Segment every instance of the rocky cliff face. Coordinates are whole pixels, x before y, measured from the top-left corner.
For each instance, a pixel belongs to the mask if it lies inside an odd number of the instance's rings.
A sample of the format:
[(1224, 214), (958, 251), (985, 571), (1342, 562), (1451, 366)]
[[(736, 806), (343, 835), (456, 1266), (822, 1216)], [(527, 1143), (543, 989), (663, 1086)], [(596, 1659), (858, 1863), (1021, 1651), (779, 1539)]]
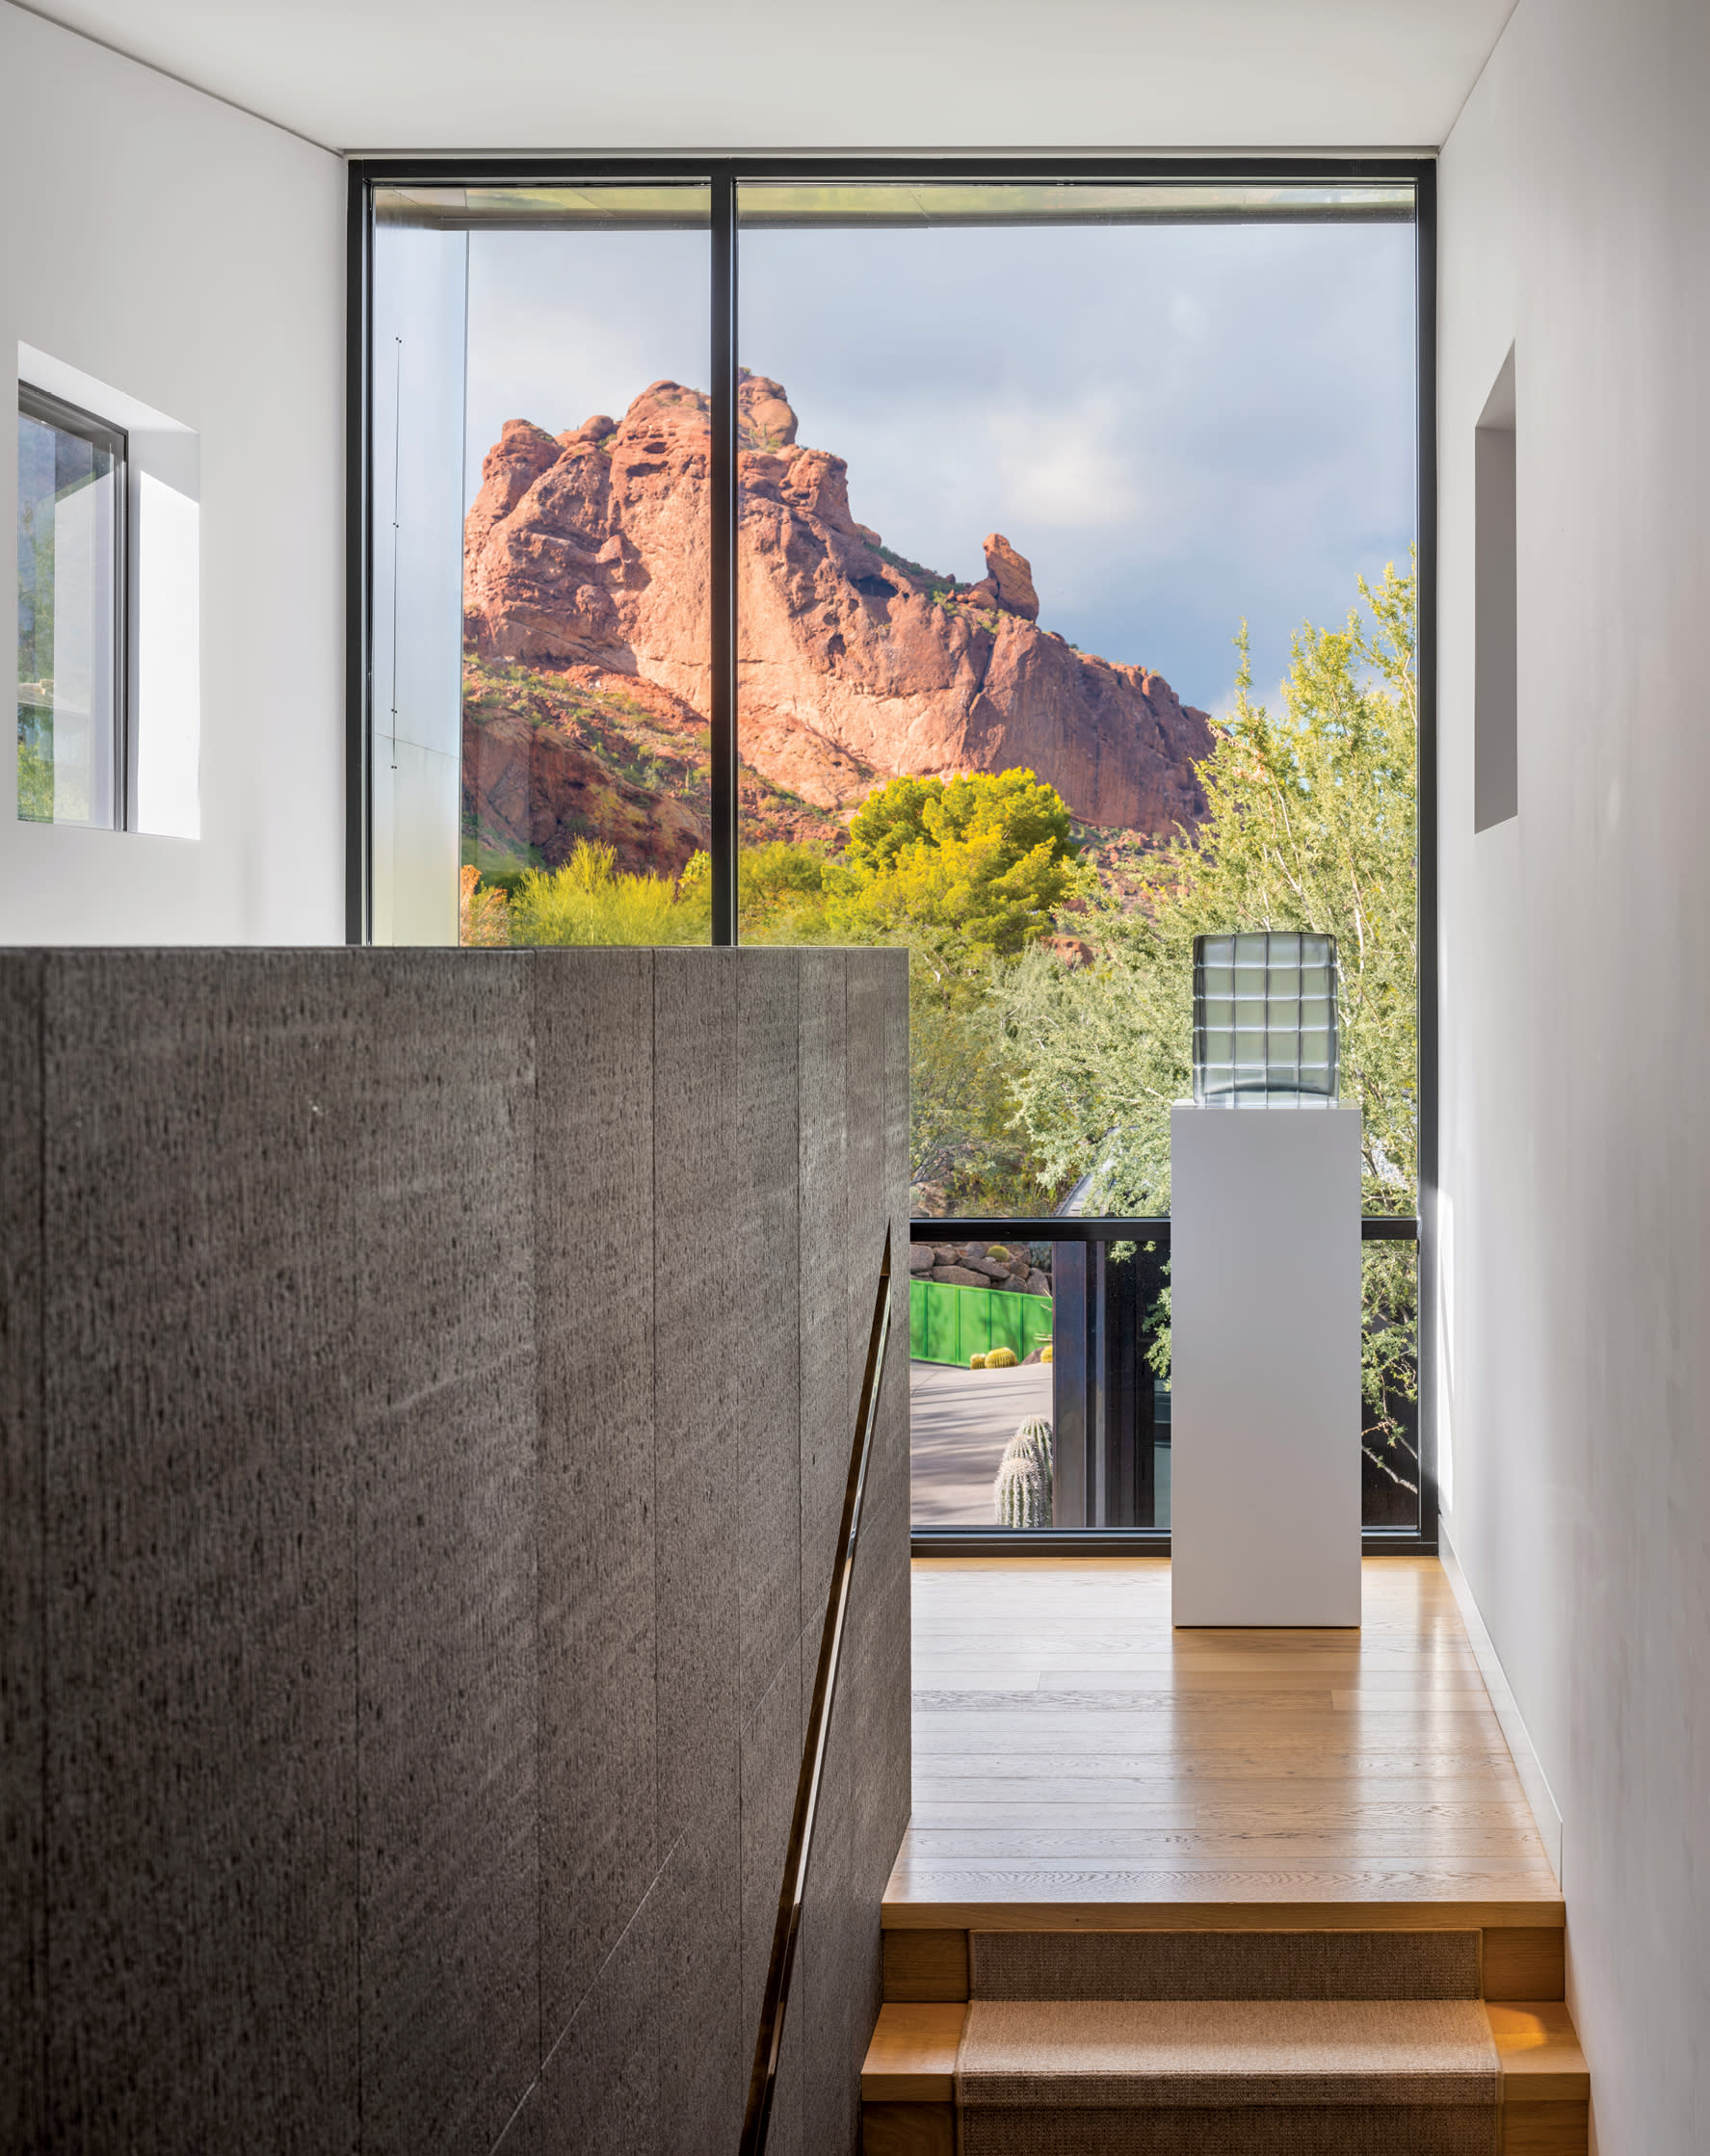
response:
[[(623, 872), (676, 876), (696, 851), (710, 845), (710, 774), (707, 723), (692, 706), (654, 682), (580, 664), (534, 670), (506, 670), (470, 657), (464, 668), (462, 764), (463, 810), (478, 857), (563, 863), (580, 837), (611, 844)], [(745, 840), (838, 843), (843, 828), (836, 817), (778, 789), (749, 765), (739, 773), (739, 818)]]
[[(986, 539), (987, 577), (966, 587), (899, 558), (851, 513), (845, 460), (797, 444), (797, 418), (779, 383), (748, 375), (740, 385), (739, 668), (742, 759), (764, 780), (834, 816), (886, 776), (1028, 768), (1056, 786), (1080, 820), (1159, 838), (1197, 819), (1205, 804), (1191, 765), (1212, 746), (1207, 715), (1183, 705), (1160, 675), (1082, 654), (1040, 624), (1030, 565), (1001, 533)], [(590, 669), (656, 685), (700, 714), (708, 708), (709, 399), (673, 381), (645, 389), (618, 423), (602, 413), (556, 438), (521, 420), (508, 422), (484, 465), (484, 485), (465, 523), (466, 637), (480, 661)]]

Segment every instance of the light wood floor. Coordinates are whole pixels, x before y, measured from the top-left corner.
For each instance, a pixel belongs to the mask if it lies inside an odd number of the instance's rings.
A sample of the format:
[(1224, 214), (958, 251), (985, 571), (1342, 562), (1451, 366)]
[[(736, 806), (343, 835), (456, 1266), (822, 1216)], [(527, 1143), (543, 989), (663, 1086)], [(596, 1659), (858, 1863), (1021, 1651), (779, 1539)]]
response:
[(885, 1928), (1258, 1924), (1560, 1926), (1561, 1900), (1441, 1568), (1433, 1558), (1366, 1560), (1361, 1631), (1171, 1631), (1168, 1560), (921, 1561), (914, 1562), (914, 1810), (885, 1900)]

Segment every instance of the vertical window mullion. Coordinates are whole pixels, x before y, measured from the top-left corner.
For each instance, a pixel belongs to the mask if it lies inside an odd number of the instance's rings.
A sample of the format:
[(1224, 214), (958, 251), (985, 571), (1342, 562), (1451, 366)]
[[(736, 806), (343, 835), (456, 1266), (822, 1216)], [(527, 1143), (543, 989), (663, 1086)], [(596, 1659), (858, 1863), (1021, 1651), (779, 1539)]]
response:
[(738, 897), (737, 821), (737, 460), (738, 427), (736, 182), (729, 168), (711, 177), (711, 283), (710, 623), (711, 689), (710, 700), (712, 944), (729, 946), (737, 941)]

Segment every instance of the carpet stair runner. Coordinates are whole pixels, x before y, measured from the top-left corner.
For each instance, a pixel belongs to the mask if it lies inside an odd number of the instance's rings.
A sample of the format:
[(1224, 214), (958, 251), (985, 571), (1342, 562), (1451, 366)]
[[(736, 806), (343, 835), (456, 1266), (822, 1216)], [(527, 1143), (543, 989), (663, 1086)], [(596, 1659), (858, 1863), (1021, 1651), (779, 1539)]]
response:
[(1486, 1999), (1486, 1958), (1481, 1932), (1168, 1932), (969, 1933), (955, 1946), (887, 1955), (886, 1998), (862, 2077), (864, 2156), (1584, 2156), (1590, 2084), (1564, 2004)]

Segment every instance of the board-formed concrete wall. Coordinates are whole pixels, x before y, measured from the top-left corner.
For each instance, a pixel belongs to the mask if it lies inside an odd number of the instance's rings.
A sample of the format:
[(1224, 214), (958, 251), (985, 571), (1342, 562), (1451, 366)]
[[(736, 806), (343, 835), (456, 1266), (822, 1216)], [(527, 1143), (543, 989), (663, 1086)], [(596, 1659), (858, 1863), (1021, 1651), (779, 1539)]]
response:
[[(686, 2152), (735, 2147), (883, 1234), (906, 1237), (907, 963), (895, 952), (65, 952), (0, 956), (0, 1660), (5, 1810), (0, 1845), (0, 2146), (99, 2152)], [(855, 2148), (858, 2063), (878, 2003), (879, 1898), (908, 1815), (907, 1368), (896, 1358), (885, 1388), (774, 2144), (781, 2153)]]

